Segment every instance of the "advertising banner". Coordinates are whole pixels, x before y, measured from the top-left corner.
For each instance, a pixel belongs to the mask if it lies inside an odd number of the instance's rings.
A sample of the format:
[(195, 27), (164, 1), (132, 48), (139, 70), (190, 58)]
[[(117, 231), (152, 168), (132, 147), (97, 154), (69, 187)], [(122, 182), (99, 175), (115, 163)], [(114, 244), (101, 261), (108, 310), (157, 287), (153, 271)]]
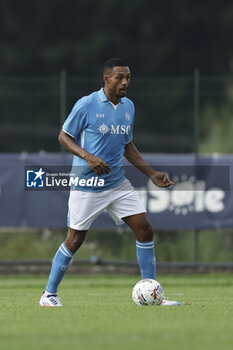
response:
[[(210, 229), (233, 228), (233, 181), (232, 177), (233, 161), (233, 156), (218, 155), (206, 156), (184, 155), (171, 155), (143, 154), (144, 158), (155, 170), (165, 172), (174, 183), (171, 187), (162, 189), (154, 185), (150, 179), (125, 160), (124, 169), (126, 176), (134, 187), (147, 211), (148, 216), (154, 228), (163, 230), (188, 229)], [(88, 170), (85, 177), (79, 176), (80, 169), (72, 168), (72, 156), (66, 153), (62, 154), (51, 153), (33, 154), (21, 153), (23, 154), (0, 154), (0, 227), (34, 227), (61, 228), (66, 227), (68, 202), (70, 187), (74, 190), (81, 189), (87, 191), (101, 192), (108, 180), (103, 176), (88, 176)], [(91, 228), (106, 229), (116, 228), (116, 224), (107, 213), (102, 213), (94, 222)], [(117, 175), (120, 170), (111, 168)]]

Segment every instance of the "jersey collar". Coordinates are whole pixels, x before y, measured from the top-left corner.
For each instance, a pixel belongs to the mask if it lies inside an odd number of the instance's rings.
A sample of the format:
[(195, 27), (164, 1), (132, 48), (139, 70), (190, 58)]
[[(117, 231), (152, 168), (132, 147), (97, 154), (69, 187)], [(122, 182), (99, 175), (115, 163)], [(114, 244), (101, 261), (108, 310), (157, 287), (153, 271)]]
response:
[[(109, 101), (104, 91), (104, 88), (101, 88), (98, 92), (100, 99), (102, 102), (107, 102)], [(124, 101), (122, 97), (120, 100), (120, 103), (124, 103)]]

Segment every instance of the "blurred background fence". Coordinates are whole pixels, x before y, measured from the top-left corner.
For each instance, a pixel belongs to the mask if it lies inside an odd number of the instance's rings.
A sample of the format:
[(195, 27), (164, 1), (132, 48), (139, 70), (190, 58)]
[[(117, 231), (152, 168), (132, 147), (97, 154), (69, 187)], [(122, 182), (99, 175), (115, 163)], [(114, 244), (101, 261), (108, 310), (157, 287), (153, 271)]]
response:
[[(215, 149), (212, 143), (212, 131), (216, 129), (220, 117), (223, 125), (228, 124), (232, 114), (231, 107), (232, 101), (233, 77), (215, 77), (201, 76), (198, 70), (195, 70), (192, 76), (169, 77), (163, 78), (133, 78), (127, 96), (134, 101), (136, 108), (136, 113), (134, 133), (134, 141), (141, 152), (170, 153), (189, 153), (201, 151), (209, 153), (214, 152), (224, 152), (223, 148)], [(68, 76), (64, 70), (59, 76), (24, 78), (14, 78), (4, 77), (0, 78), (0, 152), (19, 152), (23, 151), (36, 152), (43, 150), (47, 152), (58, 152), (60, 148), (57, 138), (61, 125), (77, 99), (98, 89), (103, 85), (101, 79), (93, 78), (83, 78)], [(226, 145), (226, 154), (232, 147)], [(210, 140), (209, 149), (206, 145), (206, 140)], [(220, 131), (215, 134), (218, 137)]]

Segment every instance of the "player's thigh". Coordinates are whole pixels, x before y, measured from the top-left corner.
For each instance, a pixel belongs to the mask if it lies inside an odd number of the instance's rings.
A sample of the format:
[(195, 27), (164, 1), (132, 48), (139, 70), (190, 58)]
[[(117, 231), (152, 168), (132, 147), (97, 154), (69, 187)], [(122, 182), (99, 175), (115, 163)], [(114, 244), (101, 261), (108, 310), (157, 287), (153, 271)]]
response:
[(123, 223), (122, 218), (132, 216), (137, 214), (146, 213), (146, 210), (141, 201), (137, 193), (133, 188), (129, 181), (127, 181), (122, 184), (122, 187), (117, 190), (113, 191), (111, 195), (111, 204), (106, 208), (109, 214), (110, 214), (117, 224), (119, 224)]
[(153, 228), (147, 217), (146, 213), (139, 213), (139, 214), (123, 217), (122, 219), (132, 230), (135, 234), (136, 238), (140, 241), (149, 241), (153, 240), (154, 232)]
[(105, 208), (109, 203), (109, 199), (107, 195), (106, 191), (94, 193), (93, 192), (71, 191), (70, 194), (68, 206), (68, 212), (67, 225), (68, 227), (78, 231), (84, 231), (88, 230), (93, 222), (105, 209)]

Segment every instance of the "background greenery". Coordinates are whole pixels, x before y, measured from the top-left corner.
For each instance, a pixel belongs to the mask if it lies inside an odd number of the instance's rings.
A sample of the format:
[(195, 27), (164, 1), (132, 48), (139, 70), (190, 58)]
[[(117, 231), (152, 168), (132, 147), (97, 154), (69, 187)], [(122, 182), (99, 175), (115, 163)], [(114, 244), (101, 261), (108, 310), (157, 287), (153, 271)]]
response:
[(99, 76), (102, 71), (103, 62), (110, 57), (122, 57), (128, 60), (134, 76), (161, 76), (190, 74), (195, 68), (199, 68), (202, 74), (215, 75), (232, 73), (233, 65), (233, 20), (233, 6), (231, 0), (220, 1), (216, 0), (168, 0), (164, 1), (144, 0), (126, 0), (122, 3), (116, 0), (68, 0), (33, 1), (1, 0), (0, 5), (0, 43), (1, 47), (0, 58), (0, 75), (40, 75), (57, 74), (63, 68), (67, 69), (68, 73), (83, 76)]
[[(69, 112), (75, 100), (101, 86), (102, 67), (105, 60), (111, 57), (121, 57), (128, 61), (133, 77), (141, 78), (141, 82), (133, 79), (129, 94), (136, 104), (135, 142), (143, 152), (193, 152), (193, 87), (192, 76), (195, 69), (199, 69), (201, 77), (232, 77), (233, 67), (233, 6), (231, 0), (196, 0), (159, 1), (149, 0), (125, 0), (123, 4), (116, 0), (68, 0), (33, 1), (1, 0), (0, 5), (0, 64), (0, 148), (2, 152), (39, 151), (58, 151), (57, 135), (61, 124), (59, 73), (64, 69), (69, 77), (86, 78), (82, 81), (67, 83), (67, 107), (63, 117)], [(232, 117), (231, 119), (233, 82), (228, 78), (223, 80), (201, 81), (200, 88), (200, 152), (205, 153), (232, 153)], [(175, 83), (165, 79), (167, 77), (177, 77)], [(30, 79), (36, 76), (36, 86)], [(87, 78), (97, 79), (92, 84)], [(13, 78), (10, 82), (3, 77)], [(152, 80), (163, 77), (163, 80)], [(147, 78), (153, 78), (150, 83)], [(13, 79), (23, 77), (22, 80)]]
[[(51, 230), (45, 229), (41, 230), (22, 232), (17, 231), (13, 232), (2, 231), (0, 234), (0, 254), (1, 260), (28, 259), (52, 259), (59, 245), (63, 242), (66, 233), (65, 230)], [(88, 259), (95, 255), (101, 259), (136, 261), (136, 254), (135, 241), (133, 233), (128, 231), (121, 232), (95, 231), (89, 231), (86, 239), (83, 245), (75, 256), (75, 259)], [(157, 261), (194, 261), (194, 232), (190, 231), (186, 232), (159, 232), (156, 233), (155, 246)], [(233, 259), (233, 230), (227, 231), (201, 231), (199, 238), (199, 260), (202, 262), (231, 262)]]

